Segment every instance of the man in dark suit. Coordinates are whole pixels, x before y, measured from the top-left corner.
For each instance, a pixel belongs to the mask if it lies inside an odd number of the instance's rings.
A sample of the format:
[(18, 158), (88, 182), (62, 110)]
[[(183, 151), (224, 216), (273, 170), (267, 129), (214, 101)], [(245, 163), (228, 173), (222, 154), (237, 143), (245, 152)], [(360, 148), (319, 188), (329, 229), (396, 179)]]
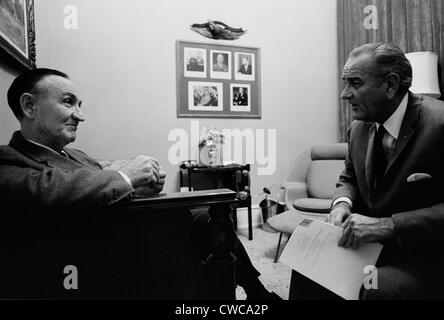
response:
[[(112, 237), (112, 232), (97, 226), (103, 226), (101, 219), (107, 216), (90, 216), (87, 210), (104, 208), (132, 194), (149, 195), (157, 194), (163, 189), (166, 175), (155, 158), (140, 155), (124, 166), (119, 171), (103, 170), (99, 163), (81, 151), (65, 147), (74, 141), (79, 123), (85, 120), (81, 110), (82, 101), (75, 85), (64, 72), (48, 69), (36, 69), (25, 72), (16, 78), (8, 91), (8, 102), (14, 114), (20, 123), (21, 130), (14, 133), (9, 145), (0, 147), (0, 199), (3, 206), (10, 206), (10, 210), (3, 210), (0, 220), (0, 245), (2, 256), (0, 267), (0, 298), (33, 298), (58, 297), (51, 289), (61, 287), (60, 274), (67, 262), (75, 262), (79, 252), (89, 251), (88, 235), (93, 235), (94, 241), (101, 241), (96, 233), (104, 232), (103, 237)], [(266, 299), (276, 297), (266, 290), (258, 279), (259, 273), (253, 266), (243, 246), (238, 239), (234, 252), (238, 259), (236, 265), (238, 285), (243, 286), (249, 298)], [(194, 228), (198, 235), (208, 236), (208, 214), (203, 213), (194, 217)], [(93, 264), (87, 259), (79, 262), (94, 268)], [(105, 247), (110, 246), (108, 239), (104, 239)], [(201, 242), (209, 244), (209, 240), (200, 238)]]
[(243, 106), (247, 106), (248, 104), (248, 92), (244, 92), (244, 91), (248, 90), (241, 87), (239, 89), (239, 93), (237, 99), (237, 105)]
[[(65, 146), (74, 141), (79, 123), (85, 120), (81, 110), (82, 102), (77, 88), (63, 72), (47, 69), (37, 69), (24, 73), (16, 78), (8, 91), (8, 102), (22, 129), (14, 133), (8, 146), (0, 146), (0, 197), (3, 207), (0, 224), (0, 244), (3, 257), (0, 266), (0, 296), (4, 298), (35, 298), (60, 297), (60, 293), (56, 288), (63, 289), (61, 276), (64, 266), (74, 262), (78, 267), (88, 260), (93, 261), (94, 253), (89, 254), (89, 239), (95, 239), (94, 234), (104, 232), (99, 216), (88, 214), (122, 199), (133, 193), (148, 195), (159, 193), (163, 188), (166, 174), (161, 169), (157, 160), (146, 156), (139, 156), (117, 171), (105, 170), (94, 160), (79, 150), (69, 149)], [(80, 270), (83, 280), (87, 281), (86, 273), (94, 267), (90, 264)], [(103, 235), (104, 240), (111, 244), (110, 234)], [(87, 259), (78, 260), (80, 251)]]
[(244, 74), (251, 75), (252, 73), (252, 68), (249, 57), (245, 56), (242, 56), (241, 61), (241, 66), (239, 70), (238, 71), (239, 73)]
[(361, 288), (361, 299), (401, 299), (444, 298), (444, 285), (441, 272), (444, 266), (444, 257), (442, 246), (444, 239), (444, 113), (444, 102), (431, 98), (414, 95), (409, 90), (412, 79), (412, 68), (402, 51), (397, 46), (386, 43), (370, 43), (357, 48), (352, 51), (343, 69), (344, 88), (341, 97), (349, 102), (354, 120), (348, 131), (349, 152), (345, 162), (345, 169), (339, 179), (329, 221), (343, 228), (343, 235), (338, 244), (346, 248), (357, 248), (364, 243), (380, 242), (385, 245), (377, 263), (377, 286)]

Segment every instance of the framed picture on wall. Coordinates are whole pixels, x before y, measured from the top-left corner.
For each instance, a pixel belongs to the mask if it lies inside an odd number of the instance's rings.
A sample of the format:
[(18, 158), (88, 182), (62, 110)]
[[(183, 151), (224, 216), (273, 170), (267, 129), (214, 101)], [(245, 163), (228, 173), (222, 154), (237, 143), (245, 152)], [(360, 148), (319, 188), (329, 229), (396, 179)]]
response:
[[(210, 43), (183, 41), (179, 40), (176, 43), (176, 79), (177, 101), (177, 118), (244, 118), (261, 119), (260, 49), (253, 47), (222, 45)], [(197, 62), (190, 63), (191, 58), (195, 58)], [(195, 65), (190, 69), (191, 64)]]
[(23, 66), (30, 69), (35, 68), (35, 63), (36, 59), (35, 52), (35, 37), (34, 14), (34, 0), (0, 0), (0, 49), (2, 50)]
[(189, 81), (188, 84), (188, 109), (194, 111), (208, 111), (212, 112), (217, 111), (223, 111), (223, 92), (222, 83), (199, 82)]
[(241, 52), (236, 52), (235, 55), (235, 66), (236, 70), (235, 75), (235, 79), (238, 80), (254, 81), (255, 79), (255, 55), (251, 53)]
[(231, 79), (231, 52), (226, 51), (210, 50), (210, 77), (218, 79)]
[(250, 97), (251, 99), (251, 92), (250, 85), (246, 84), (230, 84), (230, 111), (250, 112), (251, 108), (250, 109), (251, 102)]
[(206, 50), (199, 48), (193, 48), (185, 47), (184, 50), (184, 75), (187, 77), (191, 77), (206, 78), (206, 65), (207, 67), (206, 58)]

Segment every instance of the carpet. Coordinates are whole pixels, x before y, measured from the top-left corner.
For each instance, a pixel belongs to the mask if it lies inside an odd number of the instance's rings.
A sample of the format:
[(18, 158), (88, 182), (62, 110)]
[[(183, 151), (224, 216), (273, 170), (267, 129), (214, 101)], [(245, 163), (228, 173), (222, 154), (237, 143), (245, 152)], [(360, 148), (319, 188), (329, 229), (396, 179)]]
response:
[[(273, 262), (277, 247), (279, 237), (279, 233), (267, 229), (259, 228), (253, 228), (253, 240), (249, 241), (248, 238), (248, 230), (238, 230), (237, 233), (240, 240), (245, 247), (255, 268), (261, 273), (260, 279), (266, 288), (270, 291), (274, 292), (284, 300), (288, 300), (291, 274), (291, 268), (279, 262), (275, 263)], [(244, 291), (241, 287), (237, 287), (236, 292), (236, 300), (245, 300), (246, 296)], [(280, 250), (280, 254), (287, 241), (287, 235), (283, 235)]]

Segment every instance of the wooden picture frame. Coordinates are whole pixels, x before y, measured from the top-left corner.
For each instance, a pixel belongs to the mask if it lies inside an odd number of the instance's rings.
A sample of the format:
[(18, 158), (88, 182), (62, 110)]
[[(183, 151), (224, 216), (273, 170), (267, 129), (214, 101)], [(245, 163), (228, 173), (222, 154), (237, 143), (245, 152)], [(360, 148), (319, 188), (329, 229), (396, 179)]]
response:
[(35, 30), (34, 15), (34, 0), (17, 0), (13, 1), (7, 0), (0, 0), (0, 49), (23, 67), (30, 69), (36, 68)]
[[(261, 119), (261, 91), (260, 48), (226, 45), (176, 40), (176, 73), (177, 95), (177, 118), (240, 118)], [(248, 97), (242, 96), (243, 103), (239, 103), (238, 96), (241, 92)]]

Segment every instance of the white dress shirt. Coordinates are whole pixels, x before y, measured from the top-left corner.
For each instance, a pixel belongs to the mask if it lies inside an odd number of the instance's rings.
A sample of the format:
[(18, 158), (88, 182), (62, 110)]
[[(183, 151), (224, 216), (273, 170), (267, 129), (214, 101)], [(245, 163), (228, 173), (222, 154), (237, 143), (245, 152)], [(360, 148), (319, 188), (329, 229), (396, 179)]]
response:
[[(385, 130), (382, 142), (385, 155), (387, 160), (390, 160), (396, 147), (396, 143), (398, 139), (402, 123), (406, 110), (408, 102), (408, 94), (407, 92), (399, 105), (393, 114), (382, 124)], [(332, 207), (341, 202), (347, 202), (352, 208), (353, 204), (352, 201), (347, 197), (339, 197), (333, 202)], [(377, 128), (378, 130), (381, 124), (376, 123)]]

